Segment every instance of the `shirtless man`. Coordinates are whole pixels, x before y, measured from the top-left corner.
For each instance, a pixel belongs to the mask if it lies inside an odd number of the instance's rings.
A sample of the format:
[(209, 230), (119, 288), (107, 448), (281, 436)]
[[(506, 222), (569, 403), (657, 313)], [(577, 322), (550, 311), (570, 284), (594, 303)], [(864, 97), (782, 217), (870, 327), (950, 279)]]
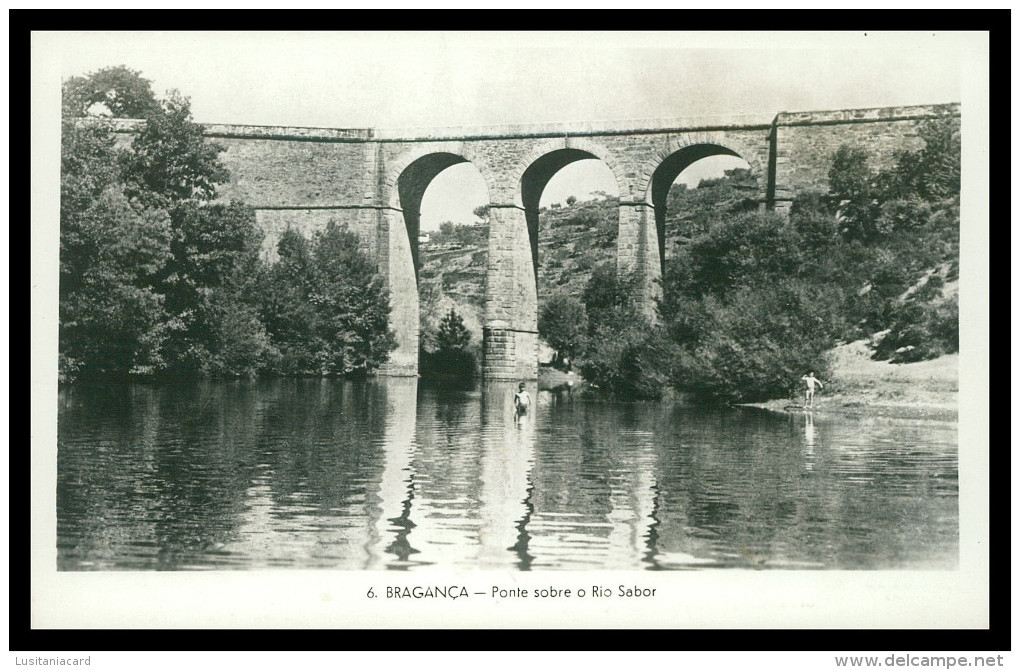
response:
[(813, 399), (815, 391), (815, 384), (820, 388), (824, 388), (824, 386), (820, 380), (815, 377), (813, 371), (809, 371), (807, 375), (803, 376), (801, 379), (806, 382), (805, 399), (805, 408), (809, 408), (813, 406)]
[(525, 389), (525, 383), (519, 383), (519, 389), (514, 396), (515, 418), (519, 417), (520, 415), (528, 413), (531, 401), (530, 396)]

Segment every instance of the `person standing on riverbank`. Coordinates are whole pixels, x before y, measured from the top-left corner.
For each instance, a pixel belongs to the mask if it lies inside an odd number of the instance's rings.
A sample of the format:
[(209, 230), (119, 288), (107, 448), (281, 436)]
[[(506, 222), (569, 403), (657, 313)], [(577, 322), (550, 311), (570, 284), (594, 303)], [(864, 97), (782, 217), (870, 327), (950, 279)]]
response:
[(521, 382), (519, 385), (519, 389), (514, 396), (515, 419), (524, 414), (527, 414), (530, 408), (530, 404), (531, 400), (529, 395), (525, 388), (525, 383)]
[(806, 382), (805, 399), (804, 409), (811, 408), (813, 405), (813, 399), (816, 385), (820, 388), (824, 388), (824, 386), (820, 380), (815, 377), (813, 371), (810, 371), (800, 379)]

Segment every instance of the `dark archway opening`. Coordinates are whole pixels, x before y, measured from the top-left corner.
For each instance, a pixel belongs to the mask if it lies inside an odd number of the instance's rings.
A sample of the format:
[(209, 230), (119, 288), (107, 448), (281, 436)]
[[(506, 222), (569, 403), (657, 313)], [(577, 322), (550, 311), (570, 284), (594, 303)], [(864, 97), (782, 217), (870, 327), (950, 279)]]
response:
[(397, 190), (409, 244), (414, 277), (414, 305), (408, 300), (407, 310), (414, 309), (419, 374), (426, 376), (449, 375), (463, 378), (472, 376), (480, 369), (488, 245), (488, 224), (475, 213), (489, 201), (485, 181), (475, 166), (461, 156), (449, 153), (437, 153), (425, 156), (410, 164), (397, 179)]
[(566, 166), (577, 161), (597, 158), (586, 151), (574, 149), (560, 149), (544, 155), (529, 166), (522, 176), (521, 183), (521, 197), (527, 222), (532, 251), (532, 261), (537, 282), (538, 258), (538, 237), (541, 199), (546, 187), (557, 172)]
[(539, 334), (538, 351), (540, 365), (551, 364), (569, 369), (569, 361), (576, 354), (557, 342), (556, 333), (568, 332), (572, 326), (568, 321), (584, 322), (576, 312), (597, 264), (616, 266), (616, 243), (619, 227), (619, 186), (615, 175), (604, 162), (585, 150), (561, 149), (546, 154), (529, 166), (521, 180), (521, 203), (524, 207), (530, 243), (534, 288), (524, 286), (525, 309), (533, 309)]
[[(689, 213), (675, 210), (684, 207), (682, 200), (695, 201), (699, 200), (693, 192), (705, 188), (714, 188), (722, 181), (731, 182), (734, 193), (729, 194), (735, 201), (729, 205), (734, 209), (752, 209), (758, 207), (758, 186), (752, 173), (750, 164), (740, 155), (728, 148), (713, 144), (701, 144), (683, 148), (667, 157), (652, 174), (652, 188), (651, 199), (655, 214), (655, 226), (659, 241), (659, 266), (665, 271), (666, 257), (671, 247), (668, 240), (670, 228), (676, 225), (676, 220)], [(687, 202), (686, 207), (692, 208), (709, 205), (704, 203)]]
[(447, 168), (467, 161), (461, 156), (449, 153), (434, 153), (420, 158), (409, 165), (400, 175), (397, 182), (398, 197), (404, 220), (411, 249), (412, 261), (416, 277), (419, 266), (419, 240), (421, 229), (421, 204), (426, 191), (435, 178)]

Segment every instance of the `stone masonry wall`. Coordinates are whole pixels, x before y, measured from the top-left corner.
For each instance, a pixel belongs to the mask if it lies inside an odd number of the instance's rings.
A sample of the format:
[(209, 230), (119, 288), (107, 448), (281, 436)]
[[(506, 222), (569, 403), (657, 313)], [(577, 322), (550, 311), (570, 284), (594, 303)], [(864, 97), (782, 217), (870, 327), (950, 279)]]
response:
[(799, 190), (808, 189), (828, 190), (828, 174), (833, 156), (840, 146), (845, 144), (866, 149), (870, 156), (870, 166), (875, 170), (892, 167), (895, 163), (897, 151), (916, 150), (924, 145), (918, 134), (918, 127), (927, 120), (940, 115), (949, 115), (959, 119), (959, 105), (934, 105), (930, 106), (889, 108), (877, 110), (845, 110), (834, 112), (785, 113), (778, 115), (775, 123), (776, 139), (775, 208), (784, 209)]

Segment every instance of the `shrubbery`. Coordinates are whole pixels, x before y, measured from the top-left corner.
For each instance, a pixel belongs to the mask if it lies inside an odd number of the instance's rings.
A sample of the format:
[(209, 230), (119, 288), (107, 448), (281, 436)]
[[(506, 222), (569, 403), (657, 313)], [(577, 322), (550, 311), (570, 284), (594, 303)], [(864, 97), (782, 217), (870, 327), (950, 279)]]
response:
[(835, 342), (835, 335), (841, 328), (839, 290), (796, 279), (778, 279), (766, 284), (738, 287), (721, 297), (710, 295), (684, 303), (667, 322), (679, 356), (670, 372), (673, 386), (703, 400), (752, 401), (787, 395), (793, 383), (807, 369), (823, 371), (827, 368), (823, 354)]
[(395, 346), (394, 336), (388, 329), (388, 300), (372, 264), (358, 248), (358, 238), (336, 222), (330, 221), (325, 229), (309, 240), (293, 230), (286, 231), (279, 242), (279, 261), (264, 272), (262, 286), (262, 318), (279, 353), (271, 370), (283, 374), (351, 375), (367, 373), (382, 363)]
[(572, 296), (557, 293), (541, 307), (538, 318), (538, 329), (547, 343), (557, 351), (557, 363), (565, 358), (573, 359), (584, 349), (587, 330), (587, 317), (584, 304)]
[(489, 224), (485, 223), (473, 225), (460, 225), (447, 221), (441, 223), (439, 229), (431, 235), (430, 242), (437, 245), (458, 244), (465, 246), (487, 247)]
[(471, 345), (471, 336), (464, 324), (461, 316), (452, 307), (440, 322), (434, 337), (434, 347), (422, 347), (420, 355), (420, 369), (423, 375), (451, 375), (461, 377), (472, 377), (476, 371), (476, 361)]

